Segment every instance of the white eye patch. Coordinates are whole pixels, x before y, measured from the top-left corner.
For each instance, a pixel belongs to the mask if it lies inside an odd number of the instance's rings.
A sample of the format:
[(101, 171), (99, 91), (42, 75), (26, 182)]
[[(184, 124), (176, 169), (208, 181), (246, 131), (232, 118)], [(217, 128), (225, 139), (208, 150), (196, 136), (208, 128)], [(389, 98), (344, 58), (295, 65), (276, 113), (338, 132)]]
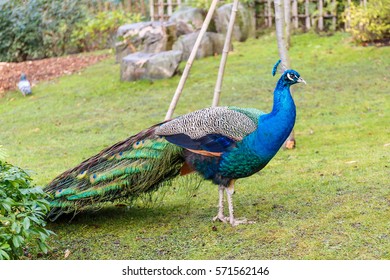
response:
[(294, 78), (289, 75), (291, 74), (287, 73), (287, 76), (289, 80), (294, 81)]

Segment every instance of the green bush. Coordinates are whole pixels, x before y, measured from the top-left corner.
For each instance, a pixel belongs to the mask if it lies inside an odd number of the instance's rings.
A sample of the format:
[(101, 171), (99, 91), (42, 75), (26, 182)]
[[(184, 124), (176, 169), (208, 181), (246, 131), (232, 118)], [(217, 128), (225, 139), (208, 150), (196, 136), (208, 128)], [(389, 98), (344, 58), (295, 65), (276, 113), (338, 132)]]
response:
[(350, 29), (348, 30), (352, 35), (355, 41), (359, 43), (366, 42), (371, 42), (385, 39), (389, 39), (390, 35), (390, 0), (378, 0), (368, 2), (366, 7), (362, 6), (358, 6), (352, 3), (350, 11)]
[(83, 1), (73, 0), (12, 0), (0, 2), (0, 61), (23, 61), (29, 59), (34, 59), (60, 55), (64, 54), (68, 50), (68, 46), (70, 42), (70, 36), (76, 23), (82, 20), (86, 17)]
[[(53, 232), (49, 230), (45, 229), (45, 217), (49, 210), (49, 202), (44, 198), (47, 196), (40, 187), (32, 187), (31, 182), (32, 180), (26, 172), (19, 168), (5, 162), (0, 157), (0, 260), (5, 259), (20, 259), (24, 254), (27, 247), (31, 253), (36, 253), (40, 252), (47, 253), (48, 250), (47, 239)], [(2, 151), (0, 154), (5, 155)]]
[(113, 47), (117, 29), (121, 25), (129, 23), (138, 22), (142, 20), (141, 14), (130, 14), (122, 10), (115, 10), (113, 11), (106, 11), (97, 13), (96, 15), (90, 16), (77, 24), (77, 28), (72, 32), (72, 43), (78, 47), (79, 51), (88, 51)]

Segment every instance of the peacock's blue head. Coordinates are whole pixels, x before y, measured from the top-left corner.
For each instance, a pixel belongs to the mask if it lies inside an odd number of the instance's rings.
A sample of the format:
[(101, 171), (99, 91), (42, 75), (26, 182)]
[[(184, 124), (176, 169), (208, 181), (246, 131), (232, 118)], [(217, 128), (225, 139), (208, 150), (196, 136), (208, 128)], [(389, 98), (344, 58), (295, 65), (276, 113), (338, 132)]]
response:
[(26, 74), (22, 73), (21, 76), (20, 80), (23, 81), (27, 79)]
[(298, 83), (305, 83), (306, 85), (306, 81), (305, 81), (301, 78), (299, 73), (297, 71), (290, 69), (287, 70), (283, 72), (281, 79), (286, 84), (292, 85)]

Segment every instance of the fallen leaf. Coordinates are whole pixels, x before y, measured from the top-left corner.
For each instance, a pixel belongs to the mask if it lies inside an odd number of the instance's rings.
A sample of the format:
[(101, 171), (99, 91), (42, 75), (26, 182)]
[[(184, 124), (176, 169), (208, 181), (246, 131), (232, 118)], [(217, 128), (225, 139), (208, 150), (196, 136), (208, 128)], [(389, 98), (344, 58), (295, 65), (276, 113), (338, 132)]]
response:
[(67, 250), (66, 248), (64, 256), (65, 259), (68, 258), (71, 252), (68, 248)]

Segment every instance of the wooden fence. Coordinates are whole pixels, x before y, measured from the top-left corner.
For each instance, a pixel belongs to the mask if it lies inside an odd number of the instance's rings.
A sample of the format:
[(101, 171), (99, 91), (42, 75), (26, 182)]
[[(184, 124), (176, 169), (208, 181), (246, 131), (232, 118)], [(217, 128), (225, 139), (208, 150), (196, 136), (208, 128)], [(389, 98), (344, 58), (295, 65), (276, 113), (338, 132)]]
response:
[[(326, 26), (330, 29), (335, 30), (337, 25), (337, 6), (336, 0), (332, 0), (329, 2), (324, 2), (324, 0), (306, 0), (302, 1), (294, 0), (284, 0), (286, 1), (290, 1), (291, 7), (291, 26), (296, 29), (301, 28), (305, 30), (309, 30), (312, 28), (316, 28), (320, 31), (324, 30)], [(257, 27), (272, 27), (274, 20), (274, 5), (272, 0), (256, 0), (255, 4)]]
[(141, 0), (124, 0), (112, 2), (111, 1), (99, 0), (93, 0), (91, 1), (86, 1), (88, 7), (91, 12), (94, 13), (100, 12), (121, 9), (119, 10), (124, 10), (130, 13), (139, 14), (140, 14), (146, 18), (149, 16), (149, 10), (147, 1)]
[[(334, 30), (340, 26), (338, 20), (339, 16), (337, 7), (338, 3), (336, 0), (283, 0), (290, 1), (291, 7), (291, 27), (294, 29), (302, 29), (306, 31), (314, 28), (320, 31), (325, 30)], [(145, 19), (158, 20), (167, 20), (178, 7), (183, 4), (191, 5), (191, 0), (123, 0), (119, 1), (95, 0), (87, 1), (89, 9), (93, 12), (96, 12), (120, 9), (133, 13), (137, 13), (143, 15)], [(273, 0), (255, 0), (254, 4), (257, 28), (272, 27), (274, 23), (274, 5)], [(351, 2), (360, 2), (360, 4), (365, 6), (368, 0), (347, 0), (346, 7), (346, 18), (345, 27), (348, 28), (348, 10)], [(220, 5), (229, 2), (221, 0)]]
[(149, 0), (150, 14), (151, 21), (152, 20), (167, 20), (172, 14), (176, 9), (178, 7), (182, 4), (182, 0)]

